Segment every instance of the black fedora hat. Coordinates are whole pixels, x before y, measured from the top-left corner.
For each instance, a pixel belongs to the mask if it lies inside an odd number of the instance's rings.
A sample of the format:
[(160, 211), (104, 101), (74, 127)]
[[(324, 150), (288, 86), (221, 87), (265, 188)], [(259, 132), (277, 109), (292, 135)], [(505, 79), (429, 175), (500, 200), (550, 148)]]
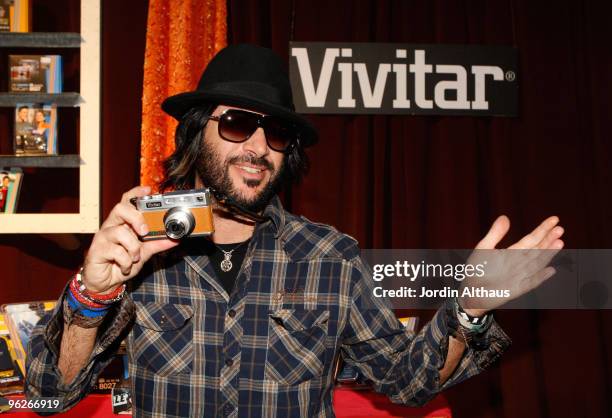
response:
[(230, 45), (223, 49), (211, 60), (201, 76), (196, 91), (178, 94), (167, 98), (161, 106), (164, 111), (179, 121), (187, 111), (196, 106), (211, 103), (242, 107), (270, 115), (281, 117), (295, 124), (300, 132), (300, 141), (303, 146), (311, 145), (317, 141), (317, 131), (307, 120), (295, 112), (290, 83), (282, 61), (278, 55), (268, 48), (247, 44)]

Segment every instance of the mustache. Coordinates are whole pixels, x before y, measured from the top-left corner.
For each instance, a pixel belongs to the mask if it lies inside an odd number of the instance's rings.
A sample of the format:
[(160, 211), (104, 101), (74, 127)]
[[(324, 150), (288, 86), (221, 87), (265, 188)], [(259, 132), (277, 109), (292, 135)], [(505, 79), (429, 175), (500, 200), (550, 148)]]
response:
[(227, 160), (227, 164), (247, 163), (250, 164), (263, 167), (267, 169), (272, 172), (275, 171), (273, 164), (264, 157), (256, 157), (252, 155), (248, 154), (247, 155), (237, 156), (232, 157)]

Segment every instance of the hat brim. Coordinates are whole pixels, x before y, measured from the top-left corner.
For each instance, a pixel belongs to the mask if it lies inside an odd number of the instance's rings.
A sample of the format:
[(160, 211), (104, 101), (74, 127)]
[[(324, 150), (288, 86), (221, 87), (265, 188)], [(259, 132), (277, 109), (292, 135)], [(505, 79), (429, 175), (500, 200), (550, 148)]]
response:
[(180, 121), (185, 114), (193, 107), (209, 104), (220, 104), (241, 107), (266, 114), (283, 118), (295, 124), (298, 128), (300, 132), (300, 141), (303, 146), (310, 146), (314, 144), (318, 141), (318, 135), (317, 131), (309, 121), (300, 115), (281, 106), (276, 106), (272, 104), (257, 100), (250, 97), (241, 97), (234, 92), (230, 93), (216, 92), (196, 92), (190, 92), (182, 93), (169, 97), (163, 101), (161, 106), (162, 110), (171, 116)]

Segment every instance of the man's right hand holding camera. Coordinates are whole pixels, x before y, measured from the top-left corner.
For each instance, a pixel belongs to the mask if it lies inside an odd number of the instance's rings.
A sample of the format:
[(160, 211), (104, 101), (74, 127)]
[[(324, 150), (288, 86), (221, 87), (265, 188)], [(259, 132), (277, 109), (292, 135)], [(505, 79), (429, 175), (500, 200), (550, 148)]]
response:
[(88, 291), (105, 294), (111, 292), (126, 281), (136, 276), (152, 255), (169, 249), (176, 246), (179, 242), (166, 239), (142, 241), (138, 238), (147, 235), (148, 229), (144, 217), (130, 202), (130, 198), (146, 196), (152, 191), (146, 186), (138, 186), (123, 194), (121, 201), (112, 210), (94, 237), (85, 261), (82, 280)]

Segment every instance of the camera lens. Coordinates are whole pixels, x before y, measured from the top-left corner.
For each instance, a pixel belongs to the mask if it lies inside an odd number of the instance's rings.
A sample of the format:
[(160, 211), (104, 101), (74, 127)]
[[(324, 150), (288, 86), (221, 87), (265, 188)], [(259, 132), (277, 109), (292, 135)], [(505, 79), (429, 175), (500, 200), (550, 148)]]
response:
[(176, 207), (169, 210), (164, 217), (164, 223), (166, 235), (172, 239), (180, 239), (191, 234), (195, 226), (195, 220), (188, 208)]
[(168, 228), (172, 233), (177, 235), (182, 234), (185, 228), (183, 224), (179, 222), (175, 221), (173, 221), (169, 223)]

